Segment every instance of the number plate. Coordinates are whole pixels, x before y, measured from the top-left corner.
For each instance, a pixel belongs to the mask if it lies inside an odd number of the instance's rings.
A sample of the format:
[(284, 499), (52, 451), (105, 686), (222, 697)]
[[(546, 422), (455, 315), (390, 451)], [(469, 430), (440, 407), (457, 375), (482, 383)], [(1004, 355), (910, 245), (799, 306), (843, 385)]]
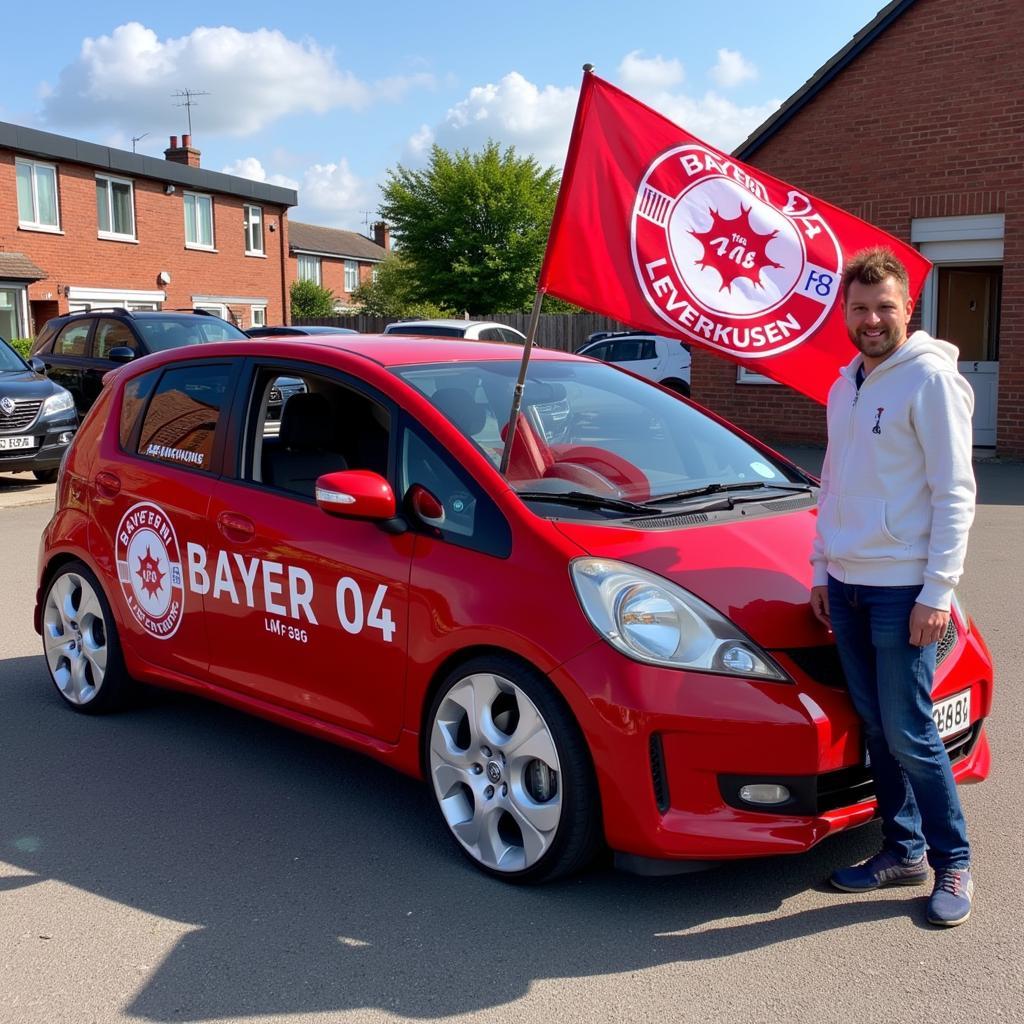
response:
[(35, 445), (37, 439), (33, 436), (19, 436), (15, 437), (0, 437), (0, 451), (24, 449), (32, 449)]
[(932, 715), (941, 738), (945, 738), (967, 730), (971, 723), (971, 691), (968, 689), (935, 703), (933, 707)]

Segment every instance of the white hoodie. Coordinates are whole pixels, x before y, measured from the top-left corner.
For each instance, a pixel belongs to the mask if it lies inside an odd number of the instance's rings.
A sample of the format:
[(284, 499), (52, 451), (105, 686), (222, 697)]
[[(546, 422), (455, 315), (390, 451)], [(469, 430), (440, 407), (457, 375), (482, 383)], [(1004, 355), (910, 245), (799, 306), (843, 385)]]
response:
[(920, 604), (948, 611), (953, 591), (961, 575), (975, 504), (975, 483), (971, 459), (973, 391), (957, 370), (957, 348), (918, 330), (866, 377), (858, 393), (855, 376), (863, 360), (859, 353), (840, 373), (829, 394), (827, 407), (828, 445), (823, 465), (816, 534), (811, 558), (814, 585), (826, 583), (828, 574), (845, 583), (881, 586), (921, 585)]

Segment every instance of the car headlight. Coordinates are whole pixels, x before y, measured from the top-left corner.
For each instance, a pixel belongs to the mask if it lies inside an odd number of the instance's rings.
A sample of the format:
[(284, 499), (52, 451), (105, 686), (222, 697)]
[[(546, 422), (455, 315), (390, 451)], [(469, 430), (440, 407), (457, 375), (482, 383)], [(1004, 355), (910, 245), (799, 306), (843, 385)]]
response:
[(705, 601), (668, 580), (627, 563), (586, 557), (575, 559), (570, 565), (572, 580), (584, 612), (600, 634), (629, 658), (646, 663), (704, 672), (790, 682), (789, 677), (759, 646)]
[(45, 416), (60, 413), (74, 408), (74, 401), (72, 395), (67, 390), (63, 390), (46, 399), (43, 404), (40, 415)]

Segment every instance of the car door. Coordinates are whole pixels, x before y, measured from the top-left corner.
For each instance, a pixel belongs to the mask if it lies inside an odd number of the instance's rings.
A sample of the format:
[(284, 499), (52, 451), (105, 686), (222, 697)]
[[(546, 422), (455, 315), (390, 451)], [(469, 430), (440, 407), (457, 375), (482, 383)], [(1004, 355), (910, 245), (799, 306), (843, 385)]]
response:
[[(210, 508), (211, 539), (207, 549), (190, 555), (189, 574), (203, 595), (211, 636), (216, 638), (209, 674), (214, 682), (246, 695), (392, 743), (401, 731), (407, 653), (408, 585), (413, 539), (408, 533), (389, 532), (380, 523), (328, 516), (315, 502), (312, 485), (320, 474), (339, 469), (366, 469), (389, 474), (392, 411), (385, 402), (350, 379), (301, 364), (252, 362), (247, 387), (236, 403), (235, 470), (216, 485)], [(281, 376), (300, 379), (307, 390), (289, 399), (279, 423), (268, 418), (270, 389)]]
[(195, 678), (204, 677), (210, 660), (202, 597), (190, 583), (187, 571), (189, 551), (208, 547), (209, 502), (219, 471), (225, 429), (224, 414), (229, 405), (236, 371), (231, 364), (205, 360), (157, 368), (125, 383), (117, 431), (106, 432), (99, 467), (93, 482), (93, 549), (98, 558), (108, 559), (120, 589), (113, 596), (123, 604), (127, 626), (122, 641), (149, 665)]
[(47, 368), (47, 376), (72, 394), (79, 416), (84, 416), (91, 403), (87, 398), (84, 386), (84, 376), (89, 363), (88, 354), (89, 335), (94, 321), (89, 316), (71, 320), (60, 329), (50, 350), (39, 354)]
[(87, 363), (83, 370), (82, 381), (82, 392), (88, 408), (92, 405), (102, 389), (104, 375), (122, 363), (110, 359), (111, 350), (118, 347), (131, 349), (138, 356), (144, 353), (136, 336), (125, 322), (111, 318), (100, 318), (96, 323), (91, 342)]

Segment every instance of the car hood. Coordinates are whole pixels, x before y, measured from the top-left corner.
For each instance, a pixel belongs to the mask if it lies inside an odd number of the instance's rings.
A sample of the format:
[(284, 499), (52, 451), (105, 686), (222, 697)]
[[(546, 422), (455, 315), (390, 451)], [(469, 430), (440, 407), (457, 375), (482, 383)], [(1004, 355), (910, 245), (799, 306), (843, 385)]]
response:
[(15, 399), (35, 399), (46, 398), (62, 390), (59, 386), (45, 377), (29, 369), (0, 371), (0, 397), (6, 396)]
[(556, 523), (558, 529), (591, 555), (628, 562), (666, 578), (693, 593), (720, 611), (766, 649), (809, 646), (828, 642), (828, 635), (810, 611), (809, 600), (812, 572), (809, 561), (817, 514), (813, 507), (794, 512), (763, 515), (747, 519), (672, 527), (631, 528), (564, 521)]

